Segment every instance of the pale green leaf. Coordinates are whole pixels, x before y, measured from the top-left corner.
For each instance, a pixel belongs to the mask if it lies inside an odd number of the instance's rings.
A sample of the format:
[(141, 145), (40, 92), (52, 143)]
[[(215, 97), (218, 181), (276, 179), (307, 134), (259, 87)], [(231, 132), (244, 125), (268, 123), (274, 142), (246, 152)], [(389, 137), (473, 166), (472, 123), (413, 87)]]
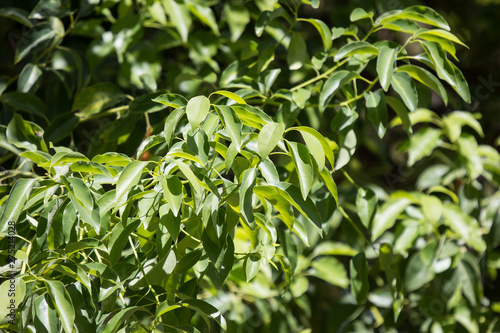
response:
[(186, 107), (186, 113), (190, 124), (192, 129), (195, 130), (203, 121), (207, 117), (210, 107), (210, 102), (208, 98), (204, 96), (198, 96), (189, 100), (189, 101)]
[(392, 77), (391, 84), (392, 88), (398, 93), (403, 101), (410, 111), (415, 111), (418, 106), (418, 97), (416, 87), (414, 82), (412, 78), (408, 73), (404, 72), (395, 72)]
[(151, 100), (158, 103), (164, 104), (173, 108), (179, 108), (187, 105), (188, 101), (182, 96), (177, 94), (167, 93), (169, 94), (164, 94), (160, 95), (153, 99)]
[(258, 150), (262, 160), (264, 160), (274, 149), (282, 137), (285, 129), (283, 123), (270, 122), (263, 127), (260, 132), (258, 136)]
[(131, 188), (137, 184), (141, 178), (142, 173), (144, 168), (147, 163), (139, 161), (134, 161), (129, 164), (122, 170), (120, 174), (117, 182), (116, 189), (115, 208), (117, 208), (123, 204), (126, 200)]
[(224, 121), (225, 127), (229, 136), (234, 144), (234, 146), (238, 152), (240, 152), (241, 146), (241, 140), (242, 124), (240, 120), (232, 108), (228, 106), (223, 105), (219, 105), (215, 107), (219, 112), (221, 114)]
[(4, 231), (8, 228), (8, 223), (11, 222), (16, 223), (20, 215), (23, 210), (24, 206), (30, 195), (32, 189), (37, 179), (22, 178), (17, 180), (12, 189), (9, 195), (0, 219), (0, 231)]
[(190, 13), (188, 8), (185, 3), (180, 3), (174, 0), (161, 0), (166, 13), (180, 35), (183, 42), (187, 44), (189, 32), (192, 22)]
[(324, 46), (324, 50), (325, 52), (329, 51), (332, 45), (332, 37), (331, 32), (327, 25), (322, 21), (317, 19), (298, 19), (301, 21), (308, 22), (312, 24), (318, 31), (321, 37)]
[(408, 165), (411, 166), (423, 158), (430, 155), (434, 149), (438, 146), (441, 140), (442, 131), (434, 128), (427, 127), (420, 130), (411, 137), (407, 151), (408, 151)]
[(384, 136), (387, 128), (388, 119), (387, 106), (385, 96), (381, 89), (374, 92), (365, 92), (365, 99), (367, 116), (374, 126), (377, 131), (378, 136), (381, 138)]
[(333, 285), (346, 289), (349, 285), (349, 279), (346, 271), (342, 263), (338, 259), (331, 257), (323, 257), (313, 261), (311, 265), (312, 269), (309, 271), (309, 275), (317, 277)]
[(392, 198), (387, 202), (379, 209), (374, 217), (372, 227), (372, 241), (374, 241), (384, 233), (385, 231), (394, 226), (395, 222), (399, 216), (411, 203), (410, 199), (402, 197), (404, 198)]
[(177, 216), (181, 207), (183, 195), (183, 187), (181, 182), (177, 176), (169, 175), (161, 178), (161, 183), (163, 191), (164, 199), (168, 203), (170, 208), (174, 215)]
[(384, 90), (387, 91), (391, 82), (395, 67), (396, 63), (397, 49), (391, 48), (385, 46), (380, 49), (380, 52), (377, 58), (377, 73), (379, 76), (380, 83)]
[(417, 66), (411, 65), (405, 65), (400, 67), (395, 71), (401, 72), (405, 72), (411, 75), (412, 78), (420, 82), (428, 87), (441, 96), (441, 97), (446, 105), (448, 102), (448, 97), (447, 93), (445, 89), (439, 80), (431, 73), (425, 69)]
[(245, 222), (251, 226), (254, 224), (254, 219), (252, 205), (252, 199), (253, 189), (256, 184), (257, 168), (252, 168), (244, 171), (242, 177), (239, 193), (239, 201), (240, 211), (242, 215)]
[(304, 200), (306, 199), (311, 189), (314, 175), (313, 167), (311, 161), (309, 151), (306, 146), (300, 143), (292, 142), (287, 142), (291, 152), (292, 159), (293, 159), (299, 180), (300, 189)]
[(232, 92), (224, 90), (219, 90), (214, 92), (208, 97), (210, 97), (215, 94), (217, 94), (228, 98), (231, 99), (240, 104), (247, 104), (243, 98)]
[(374, 216), (377, 204), (377, 198), (375, 194), (372, 190), (368, 189), (359, 188), (356, 199), (356, 204), (357, 212), (364, 226), (368, 228)]

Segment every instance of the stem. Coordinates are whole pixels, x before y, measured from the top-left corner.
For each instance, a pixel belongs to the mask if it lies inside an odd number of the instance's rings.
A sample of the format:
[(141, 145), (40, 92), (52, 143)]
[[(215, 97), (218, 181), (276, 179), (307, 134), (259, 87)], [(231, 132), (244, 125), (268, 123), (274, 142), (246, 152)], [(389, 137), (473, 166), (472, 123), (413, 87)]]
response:
[(135, 249), (135, 246), (132, 240), (131, 236), (128, 236), (129, 242), (131, 246), (132, 250), (137, 261), (138, 265), (140, 269), (143, 274), (145, 280), (148, 285), (149, 289), (153, 294), (155, 298), (158, 305), (160, 304), (159, 298), (156, 292), (153, 288), (147, 277), (147, 275), (141, 262), (138, 257), (137, 253)]
[(328, 70), (324, 73), (311, 79), (296, 86), (290, 89), (290, 92), (292, 92), (306, 86), (319, 80), (326, 77), (337, 69), (345, 63), (346, 63), (348, 59), (344, 59), (336, 65)]
[(341, 169), (341, 171), (349, 182), (357, 188), (359, 188), (359, 187), (350, 176), (344, 169)]

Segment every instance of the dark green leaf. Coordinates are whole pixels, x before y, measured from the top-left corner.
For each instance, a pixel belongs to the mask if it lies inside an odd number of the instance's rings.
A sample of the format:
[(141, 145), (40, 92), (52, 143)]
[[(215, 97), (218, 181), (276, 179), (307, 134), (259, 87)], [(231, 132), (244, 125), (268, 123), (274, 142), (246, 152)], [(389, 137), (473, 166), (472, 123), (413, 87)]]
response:
[(370, 288), (368, 278), (368, 266), (366, 258), (364, 253), (359, 253), (351, 259), (350, 266), (350, 272), (351, 290), (358, 304), (364, 303)]
[(303, 65), (307, 54), (307, 47), (305, 42), (301, 35), (297, 33), (293, 33), (291, 39), (287, 52), (287, 60), (290, 70), (296, 70), (300, 69)]
[(76, 113), (76, 115), (82, 118), (85, 118), (98, 113), (121, 102), (125, 97), (124, 93), (116, 86), (110, 83), (98, 83), (84, 89), (76, 96), (71, 110)]

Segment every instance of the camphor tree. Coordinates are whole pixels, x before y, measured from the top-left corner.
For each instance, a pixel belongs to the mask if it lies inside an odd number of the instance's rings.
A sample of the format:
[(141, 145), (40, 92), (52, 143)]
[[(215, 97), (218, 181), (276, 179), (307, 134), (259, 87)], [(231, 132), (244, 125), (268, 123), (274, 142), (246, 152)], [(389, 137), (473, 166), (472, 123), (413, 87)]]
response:
[(479, 115), (464, 111), (430, 111), (435, 99), (445, 107), (471, 101), (468, 84), (456, 64), (456, 45), (463, 46), (441, 15), (424, 5), (383, 11), (380, 15), (358, 8), (350, 13), (350, 27), (336, 27), (310, 14), (328, 12), (329, 5), (313, 1), (237, 1), (113, 0), (91, 1), (39, 0), (25, 4), (26, 8), (2, 7), (0, 13), (11, 30), (7, 36), (14, 50), (0, 80), (0, 100), (3, 106), (0, 131), (1, 163), (6, 171), (0, 177), (0, 229), (3, 241), (1, 298), (14, 300), (16, 312), (0, 307), (1, 328), (10, 332), (356, 332), (371, 331), (496, 332), (500, 304), (483, 292), (485, 282), (495, 280), (500, 240), (500, 154), (490, 145), (477, 143), (483, 136)]

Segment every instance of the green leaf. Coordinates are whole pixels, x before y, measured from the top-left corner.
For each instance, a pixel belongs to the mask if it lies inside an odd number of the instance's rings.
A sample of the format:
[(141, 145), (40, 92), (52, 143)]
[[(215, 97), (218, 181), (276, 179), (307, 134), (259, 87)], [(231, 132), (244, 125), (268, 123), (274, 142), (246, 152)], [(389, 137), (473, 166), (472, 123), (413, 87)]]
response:
[(130, 234), (135, 231), (141, 222), (139, 219), (128, 219), (126, 222), (121, 223), (117, 223), (112, 230), (108, 240), (107, 248), (109, 249), (109, 257), (111, 264), (115, 265), (122, 257), (122, 253), (124, 248), (128, 243)]
[(470, 103), (471, 101), (470, 93), (468, 85), (461, 71), (451, 62), (446, 57), (446, 55), (443, 49), (438, 43), (423, 41), (422, 44), (427, 54), (430, 58), (435, 67), (438, 77), (449, 83), (465, 102)]
[(392, 77), (391, 84), (392, 88), (398, 93), (403, 101), (410, 111), (415, 111), (418, 106), (418, 97), (416, 87), (414, 82), (409, 74), (405, 72), (395, 72)]
[(265, 125), (273, 120), (265, 113), (259, 109), (248, 105), (243, 106), (233, 105), (231, 106), (244, 125), (256, 128), (261, 129), (263, 125)]
[(182, 107), (175, 109), (167, 118), (165, 122), (164, 129), (165, 141), (170, 148), (172, 144), (172, 140), (178, 124), (180, 120), (185, 113), (186, 112), (186, 108)]
[(257, 168), (252, 168), (244, 171), (242, 177), (239, 193), (239, 201), (240, 211), (245, 221), (248, 225), (253, 226), (254, 224), (254, 220), (252, 204), (252, 199), (253, 189), (256, 184)]
[(338, 205), (338, 196), (337, 187), (329, 171), (325, 168), (320, 172), (320, 176), (321, 176), (326, 186), (330, 193), (333, 197), (337, 205)]
[(422, 6), (413, 6), (402, 10), (393, 10), (385, 13), (379, 16), (375, 22), (376, 27), (384, 24), (398, 20), (404, 19), (408, 19), (438, 27), (445, 30), (451, 30), (445, 19), (434, 10), (428, 7)]
[(190, 183), (193, 188), (195, 192), (199, 194), (202, 193), (202, 190), (198, 179), (191, 169), (190, 170), (189, 166), (182, 162), (174, 159), (174, 163), (178, 166), (179, 169)]
[(186, 107), (186, 113), (190, 124), (192, 129), (194, 130), (204, 121), (208, 114), (210, 107), (210, 102), (208, 98), (204, 96), (198, 96), (189, 100), (189, 101)]
[[(314, 135), (309, 133), (308, 131), (301, 131), (299, 130), (306, 144), (307, 148), (312, 155), (317, 165), (320, 172), (324, 169), (325, 165), (325, 152), (320, 140)], [(325, 140), (325, 144), (328, 145), (326, 142)]]
[(294, 162), (297, 173), (299, 179), (300, 189), (304, 200), (306, 199), (311, 189), (314, 175), (313, 168), (310, 157), (309, 151), (306, 146), (300, 143), (292, 142), (287, 142), (290, 149), (292, 158)]
[(187, 271), (199, 262), (201, 257), (203, 253), (202, 249), (198, 249), (187, 253), (182, 257), (176, 265), (174, 271), (175, 273), (180, 274), (186, 273)]
[(312, 256), (315, 257), (326, 255), (332, 255), (350, 256), (354, 256), (360, 252), (350, 246), (344, 243), (329, 241), (322, 241), (315, 246)]
[(144, 152), (148, 151), (151, 148), (158, 145), (159, 144), (165, 142), (165, 137), (163, 133), (160, 134), (151, 136), (144, 140), (137, 149), (137, 153), (136, 154), (137, 158), (140, 158)]
[(391, 82), (395, 67), (396, 63), (396, 59), (398, 51), (397, 49), (391, 48), (384, 46), (380, 50), (377, 60), (377, 73), (379, 76), (380, 83), (385, 92), (387, 91)]
[[(391, 96), (386, 96), (386, 100), (388, 105), (395, 111), (399, 118), (400, 119), (396, 118), (392, 121), (391, 120), (391, 125), (393, 124), (394, 120), (399, 120), (399, 124), (401, 124), (402, 123), (404, 128), (409, 135), (413, 134), (413, 130), (411, 126), (412, 124), (410, 121), (408, 109), (405, 106), (403, 102), (396, 98)], [(412, 115), (414, 114), (413, 112)]]
[(60, 331), (58, 328), (59, 324), (59, 320), (57, 312), (52, 302), (47, 294), (36, 297), (33, 303), (33, 320), (34, 326), (36, 330), (45, 333), (59, 333)]
[(324, 47), (324, 51), (326, 52), (330, 50), (332, 45), (332, 37), (331, 32), (327, 25), (322, 21), (317, 19), (299, 19), (299, 21), (302, 21), (311, 23), (318, 31), (321, 37)]
[(6, 7), (4, 8), (0, 8), (0, 16), (6, 17), (16, 21), (28, 27), (29, 28), (33, 28), (33, 25), (28, 17), (29, 13), (23, 9), (19, 8), (10, 7)]
[(430, 30), (426, 29), (421, 29), (421, 30), (415, 33), (414, 36), (415, 37), (426, 39), (427, 36), (435, 36), (446, 39), (466, 47), (468, 46), (465, 44), (453, 34), (448, 31), (439, 29), (434, 29)]
[(387, 278), (387, 284), (389, 285), (393, 302), (394, 320), (396, 322), (403, 306), (402, 302), (404, 297), (401, 282), (400, 284), (401, 279), (396, 275), (396, 273), (392, 267), (393, 266), (394, 256), (392, 245), (387, 243), (383, 243), (380, 247), (379, 258), (380, 268), (384, 271)]
[(372, 123), (377, 131), (380, 138), (384, 137), (387, 127), (388, 119), (387, 106), (384, 93), (380, 89), (374, 92), (365, 92), (365, 96), (366, 108), (368, 118)]
[(269, 122), (263, 127), (259, 133), (258, 138), (258, 149), (261, 159), (264, 160), (276, 146), (282, 137), (284, 132), (285, 127), (283, 123)]
[(439, 145), (442, 131), (434, 128), (427, 127), (420, 130), (411, 137), (407, 151), (408, 151), (408, 166), (411, 166), (423, 158), (430, 155), (435, 148)]
[(15, 64), (19, 63), (23, 59), (30, 54), (36, 51), (52, 47), (58, 44), (64, 36), (65, 32), (63, 23), (57, 17), (51, 17), (46, 21), (41, 23), (32, 28), (24, 38), (22, 38), (16, 50), (15, 57)]
[(378, 211), (375, 216), (373, 220), (372, 229), (372, 241), (374, 241), (384, 233), (385, 231), (394, 226), (395, 222), (399, 216), (411, 203), (410, 199), (403, 197), (390, 198)]
[(293, 216), (290, 202), (282, 195), (277, 187), (271, 186), (260, 186), (258, 185), (254, 187), (254, 192), (261, 200), (264, 204), (264, 198), (271, 203), (274, 208), (280, 213), (279, 218), (288, 226), (289, 230), (292, 230), (295, 218)]
[(246, 282), (248, 282), (254, 278), (257, 274), (259, 270), (261, 261), (260, 254), (251, 254), (246, 257), (244, 262), (245, 272)]
[(353, 10), (350, 15), (350, 21), (353, 22), (358, 21), (362, 19), (369, 18), (373, 17), (374, 13), (373, 12), (367, 13), (364, 9), (360, 8), (357, 8)]
[(45, 107), (43, 101), (37, 96), (31, 93), (28, 93), (15, 91), (3, 94), (0, 98), (0, 101), (5, 104), (10, 106), (16, 110), (20, 110), (40, 117), (45, 118)]
[(372, 190), (368, 189), (359, 188), (356, 199), (356, 206), (358, 215), (362, 222), (365, 227), (369, 228), (371, 222), (374, 216), (376, 208), (377, 202), (377, 198), (375, 194)]
[(268, 185), (277, 189), (280, 195), (284, 198), (305, 217), (316, 227), (320, 230), (322, 227), (322, 219), (320, 215), (316, 206), (310, 197), (303, 198), (300, 189), (293, 185), (286, 183), (281, 182), (279, 183), (273, 183)]
[(359, 76), (357, 73), (351, 72), (345, 70), (341, 70), (336, 72), (326, 81), (320, 94), (319, 101), (319, 105), (320, 111), (324, 111), (330, 101), (339, 90), (347, 83)]
[(17, 91), (25, 93), (30, 92), (37, 82), (43, 73), (41, 69), (36, 64), (28, 63), (23, 69), (19, 75), (19, 78), (17, 84)]
[(340, 261), (335, 258), (331, 257), (321, 257), (321, 258), (314, 260), (311, 265), (312, 269), (308, 273), (313, 276), (317, 277), (333, 285), (336, 285), (346, 290), (349, 285), (349, 279), (346, 271), (344, 267)]
[(217, 22), (214, 14), (210, 7), (190, 1), (187, 4), (187, 5), (191, 12), (193, 14), (197, 17), (199, 21), (211, 28), (211, 29), (215, 34), (216, 36), (220, 36)]
[(366, 258), (363, 251), (352, 258), (350, 262), (350, 272), (351, 290), (358, 304), (362, 304), (366, 299), (370, 288), (368, 278), (368, 266)]
[(232, 92), (224, 90), (219, 90), (210, 94), (209, 98), (210, 97), (215, 94), (217, 94), (228, 98), (231, 99), (240, 104), (247, 104), (243, 98)]
[(171, 175), (167, 175), (169, 176), (161, 177), (161, 185), (163, 189), (164, 200), (168, 203), (170, 208), (175, 216), (177, 216), (181, 207), (183, 195), (183, 187), (181, 182), (178, 177)]
[(445, 89), (439, 80), (431, 73), (425, 69), (417, 66), (411, 65), (405, 65), (397, 68), (396, 72), (405, 72), (409, 74), (414, 79), (420, 82), (428, 87), (441, 96), (446, 106), (448, 102), (448, 97), (447, 93)]
[(107, 318), (112, 318), (104, 325), (100, 327), (99, 333), (113, 333), (117, 332), (121, 325), (126, 321), (137, 311), (143, 308), (136, 306), (130, 306), (126, 308), (119, 311), (120, 312), (110, 314)]
[(378, 55), (379, 51), (376, 47), (371, 44), (367, 42), (361, 41), (356, 41), (358, 42), (353, 42), (344, 46), (338, 50), (334, 57), (334, 61), (337, 62), (343, 58), (357, 54), (367, 54)]
[[(296, 130), (300, 132), (309, 150), (317, 162), (319, 171), (322, 171), (324, 166), (325, 158), (327, 159), (332, 167), (333, 168), (335, 164), (334, 155), (332, 150), (330, 146), (323, 135), (322, 135), (316, 130), (310, 127), (304, 126), (298, 126), (287, 129), (286, 133), (287, 132), (292, 130)], [(318, 149), (317, 142), (321, 146), (322, 150)]]
[(45, 280), (45, 283), (47, 287), (47, 290), (53, 301), (62, 324), (63, 329), (67, 333), (71, 333), (75, 330), (73, 329), (75, 318), (75, 312), (73, 304), (69, 295), (67, 292), (63, 283), (59, 281)]
[(192, 22), (189, 10), (185, 3), (179, 3), (174, 0), (161, 0), (166, 13), (178, 32), (181, 37), (182, 43), (187, 43), (188, 39), (189, 32)]
[(309, 99), (311, 95), (312, 92), (310, 90), (301, 88), (296, 90), (292, 92), (292, 99), (293, 101), (299, 108), (304, 109), (306, 105), (306, 103)]
[(440, 199), (434, 196), (430, 195), (424, 195), (421, 199), (421, 204), (424, 215), (428, 221), (435, 225), (437, 225), (441, 217), (442, 213), (442, 203)]
[(457, 140), (458, 151), (462, 159), (465, 160), (465, 165), (468, 171), (469, 176), (471, 179), (475, 179), (480, 176), (483, 172), (483, 164), (479, 155), (478, 150), (478, 145), (476, 139), (471, 135), (467, 133), (463, 133)]
[(246, 7), (242, 5), (236, 5), (225, 3), (224, 6), (224, 11), (227, 16), (227, 22), (229, 26), (229, 29), (231, 33), (231, 42), (236, 42), (240, 37), (243, 33), (247, 25), (251, 21), (250, 13)]
[(66, 186), (69, 192), (68, 195), (78, 212), (82, 221), (92, 226), (97, 233), (101, 233), (101, 222), (99, 209), (96, 205), (89, 189), (85, 184), (80, 178), (71, 177), (67, 178), (63, 176), (61, 176), (62, 181)]
[(230, 106), (219, 105), (215, 107), (217, 111), (221, 114), (224, 121), (225, 127), (228, 133), (230, 138), (238, 152), (240, 152), (241, 146), (241, 140), (242, 124), (234, 111)]
[(400, 19), (402, 20), (397, 20), (386, 23), (379, 28), (384, 29), (388, 29), (390, 30), (403, 32), (411, 34), (420, 29), (421, 29), (419, 25), (416, 23), (410, 20), (406, 19)]
[(118, 179), (117, 183), (116, 188), (115, 209), (119, 208), (127, 199), (128, 194), (133, 186), (137, 184), (141, 178), (144, 167), (148, 163), (140, 161), (133, 161), (124, 168), (121, 172)]
[(407, 265), (406, 269), (404, 282), (406, 291), (409, 292), (416, 290), (432, 280), (435, 276), (435, 274), (432, 263), (434, 260), (436, 250), (438, 245), (436, 241), (431, 241), (419, 252), (414, 254), (410, 259)]
[(178, 108), (186, 106), (188, 102), (183, 96), (177, 94), (167, 93), (169, 94), (164, 94), (160, 95), (153, 99), (151, 100), (158, 103), (164, 104), (173, 108)]
[(456, 142), (460, 136), (462, 132), (462, 128), (464, 125), (468, 125), (478, 133), (482, 137), (484, 137), (484, 133), (482, 129), (481, 125), (471, 112), (459, 111), (455, 111), (442, 118), (443, 123), (443, 127), (447, 135), (451, 142)]
[(307, 55), (307, 46), (304, 40), (300, 34), (296, 33), (292, 33), (291, 40), (287, 52), (287, 62), (290, 70), (296, 70), (300, 69), (303, 65)]
[(56, 0), (58, 1), (50, 0), (40, 0), (30, 14), (30, 18), (38, 19), (47, 18), (52, 17), (50, 16), (63, 17), (69, 15), (71, 11), (71, 0)]
[(125, 95), (118, 87), (111, 83), (106, 83), (102, 82), (88, 87), (84, 89), (76, 96), (72, 106), (72, 111), (77, 113), (75, 114), (82, 118), (86, 118), (92, 115), (100, 112), (119, 103), (120, 102), (125, 99)]
[[(8, 305), (13, 304), (15, 309), (21, 309), (21, 304), (25, 296), (26, 290), (26, 284), (24, 280), (19, 276), (13, 280), (11, 279), (6, 279), (0, 286), (0, 295), (5, 295), (10, 297), (5, 301), (4, 306), (0, 307), (0, 321), (7, 317), (7, 320), (13, 320), (12, 315), (8, 315), (11, 313)], [(5, 275), (6, 277), (9, 275)], [(13, 283), (15, 286), (14, 288)]]
[(45, 163), (51, 160), (53, 157), (49, 154), (44, 152), (38, 151), (25, 151), (23, 152), (18, 155), (29, 159), (33, 162), (38, 165)]
[(2, 214), (0, 221), (0, 231), (5, 231), (8, 227), (10, 222), (16, 223), (20, 215), (23, 210), (24, 206), (30, 195), (32, 189), (37, 179), (22, 178), (17, 180), (12, 189), (9, 195)]

